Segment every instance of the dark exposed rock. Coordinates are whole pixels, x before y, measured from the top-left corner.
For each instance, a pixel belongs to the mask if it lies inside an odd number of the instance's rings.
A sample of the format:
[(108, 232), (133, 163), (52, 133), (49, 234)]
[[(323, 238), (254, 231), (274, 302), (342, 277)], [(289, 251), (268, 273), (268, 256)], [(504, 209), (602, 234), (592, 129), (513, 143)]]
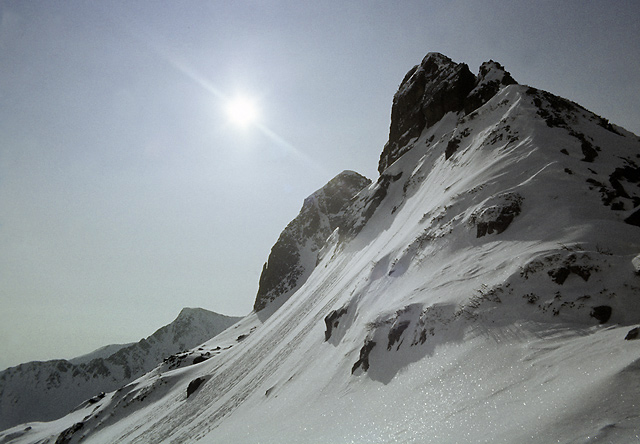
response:
[(374, 191), (356, 201), (348, 210), (345, 215), (344, 225), (341, 229), (341, 237), (346, 238), (353, 237), (359, 233), (359, 232), (373, 215), (378, 207), (387, 195), (390, 185), (401, 178), (403, 173), (393, 175), (385, 173), (380, 176), (376, 182)]
[[(598, 155), (599, 147), (594, 147), (592, 143), (587, 138), (585, 135), (569, 128), (569, 134), (574, 137), (578, 139), (581, 143), (581, 150), (584, 157), (580, 160), (591, 163), (596, 159)], [(572, 111), (576, 113), (576, 110)]]
[(419, 331), (419, 335), (416, 341), (413, 342), (412, 345), (416, 345), (420, 344), (421, 345), (425, 343), (427, 339), (427, 331), (426, 329), (422, 329)]
[(193, 364), (197, 364), (205, 361), (209, 359), (209, 356), (201, 355), (199, 355), (193, 359)]
[(515, 207), (502, 207), (498, 217), (494, 220), (486, 222), (480, 222), (477, 227), (477, 238), (481, 237), (487, 234), (491, 234), (495, 231), (497, 235), (498, 234), (502, 233), (511, 223), (517, 214), (519, 214), (519, 211), (513, 211)]
[(593, 162), (597, 156), (598, 155), (597, 151), (590, 142), (586, 140), (582, 140), (581, 147), (582, 153), (584, 154), (584, 158), (582, 160), (586, 162)]
[(89, 362), (86, 366), (88, 372), (95, 378), (99, 376), (105, 377), (110, 375), (110, 370), (105, 364), (105, 359), (99, 358)]
[(601, 324), (605, 323), (610, 319), (612, 312), (612, 307), (604, 305), (600, 306), (593, 307), (590, 316), (598, 320)]
[(259, 281), (259, 287), (254, 306), (254, 311), (260, 311), (277, 298), (292, 294), (298, 287), (304, 283), (317, 263), (317, 255), (330, 234), (345, 223), (345, 210), (354, 196), (372, 181), (354, 172), (344, 171), (306, 199), (298, 216), (285, 228), (272, 248), (267, 262), (264, 266)]
[[(623, 137), (607, 120), (587, 110), (578, 104), (550, 93), (532, 88), (528, 88), (526, 93), (533, 97), (533, 103), (538, 108), (537, 114), (543, 118), (549, 127), (563, 128), (568, 131), (569, 135), (580, 141), (581, 160), (590, 163), (595, 161), (601, 148), (595, 144), (592, 138), (573, 129), (571, 125), (579, 116), (585, 117), (616, 135)], [(611, 183), (615, 190), (607, 190), (603, 200), (607, 200), (606, 205), (610, 205), (612, 199), (618, 196), (626, 197), (626, 193), (619, 183), (620, 176), (632, 183), (638, 183), (638, 167), (629, 159), (623, 159), (629, 164), (624, 168), (619, 168), (613, 173)], [(640, 205), (640, 198), (631, 197), (634, 201), (634, 206)], [(569, 154), (568, 150), (562, 149), (563, 154)]]
[(413, 68), (408, 72), (394, 97), (392, 106), (389, 139), (382, 152), (378, 169), (381, 173), (404, 153), (403, 149), (409, 140), (420, 135), (423, 129), (432, 125), (438, 121), (449, 111), (459, 111), (463, 109), (465, 96), (474, 88), (476, 81), (475, 77), (469, 70), (467, 64), (457, 64), (447, 57), (436, 53), (429, 53), (423, 60), (421, 64)]
[[(624, 167), (618, 167), (609, 175), (609, 181), (616, 193), (616, 197), (620, 197), (630, 199), (633, 207), (640, 206), (640, 184), (640, 167), (636, 165), (633, 161), (626, 159), (627, 163)], [(622, 182), (626, 183), (628, 190), (623, 186)]]
[(66, 429), (60, 433), (55, 442), (55, 444), (66, 444), (70, 443), (72, 438), (75, 433), (82, 429), (84, 425), (82, 422), (79, 422)]
[(566, 265), (561, 267), (550, 270), (548, 272), (549, 275), (554, 282), (562, 286), (570, 274), (575, 274), (581, 277), (584, 281), (588, 281), (591, 275), (591, 270), (588, 266), (572, 265)]
[(635, 340), (640, 339), (640, 329), (639, 327), (635, 327), (628, 332), (624, 339), (627, 340)]
[(369, 368), (369, 355), (372, 350), (375, 346), (376, 342), (369, 339), (366, 339), (363, 346), (360, 351), (359, 360), (353, 365), (352, 370), (352, 374), (360, 367), (362, 367), (362, 370), (366, 372)]
[(617, 168), (609, 177), (609, 181), (618, 196), (627, 198), (631, 198), (620, 181), (625, 179), (637, 183), (639, 178), (637, 176), (640, 169), (626, 168)]
[(625, 209), (624, 203), (622, 202), (613, 202), (611, 206), (611, 210), (616, 211), (624, 211)]
[[(489, 100), (504, 86), (517, 83), (499, 63), (491, 61), (482, 64), (477, 77), (472, 74), (466, 64), (453, 62), (450, 58), (438, 53), (429, 53), (420, 64), (412, 68), (406, 75), (393, 99), (389, 137), (380, 157), (378, 169), (381, 173), (412, 147), (407, 145), (410, 140), (419, 136), (425, 128), (429, 128), (442, 119), (444, 115), (450, 112), (458, 112), (471, 113)], [(456, 150), (451, 146), (447, 151), (447, 158)]]
[(625, 219), (624, 222), (628, 224), (640, 227), (640, 209), (638, 209)]
[[(401, 337), (403, 333), (408, 327), (410, 325), (410, 321), (401, 321), (392, 326), (388, 334), (388, 343), (387, 350), (391, 350), (392, 346), (397, 342), (400, 341)], [(400, 346), (401, 342), (397, 345)], [(426, 335), (425, 338), (426, 341)]]
[(187, 388), (187, 398), (188, 398), (205, 382), (205, 378), (200, 377), (195, 379), (190, 382)]
[(56, 368), (61, 372), (67, 372), (72, 366), (72, 365), (69, 361), (60, 360), (56, 366)]
[(585, 181), (589, 184), (589, 189), (598, 189), (601, 194), (601, 198), (604, 205), (607, 206), (611, 205), (612, 201), (617, 197), (615, 191), (596, 179), (590, 178)]
[(498, 202), (493, 205), (489, 205), (472, 215), (472, 222), (477, 228), (476, 238), (495, 233), (498, 234), (504, 232), (513, 221), (521, 212), (521, 204), (523, 200), (521, 196), (515, 193), (508, 193), (496, 198)]
[(537, 114), (545, 120), (547, 126), (554, 128), (555, 127), (570, 129), (567, 120), (571, 119), (575, 110), (581, 107), (575, 103), (552, 94), (535, 88), (529, 87), (526, 92), (533, 97), (533, 102), (537, 109)]
[(570, 271), (569, 267), (561, 267), (556, 269), (550, 270), (549, 269), (548, 274), (554, 282), (560, 285), (563, 285), (570, 273)]
[(101, 394), (95, 396), (91, 398), (87, 401), (90, 404), (95, 404), (97, 403), (105, 397), (107, 395), (103, 392), (99, 393)]
[(570, 272), (577, 275), (582, 278), (585, 282), (588, 281), (591, 275), (591, 269), (589, 266), (573, 265), (570, 268)]
[(402, 172), (392, 175), (382, 174), (379, 178), (377, 182), (378, 186), (371, 198), (363, 213), (363, 217), (366, 221), (371, 217), (379, 205), (386, 196), (391, 183), (395, 182), (401, 178)]
[(529, 272), (545, 268), (552, 281), (559, 285), (563, 285), (567, 279), (571, 274), (575, 274), (587, 282), (590, 278), (593, 272), (599, 271), (599, 267), (591, 258), (589, 254), (583, 253), (580, 254), (572, 253), (564, 257), (556, 254), (546, 257), (544, 261), (535, 261), (527, 265), (523, 275), (526, 278)]
[(617, 135), (621, 135), (621, 134), (607, 119), (600, 117), (598, 123), (598, 125), (613, 133)]
[(347, 313), (347, 307), (343, 307), (337, 310), (332, 310), (325, 318), (326, 329), (325, 334), (325, 341), (328, 341), (331, 337), (333, 329), (337, 327), (339, 323), (339, 319), (345, 314)]
[(448, 159), (447, 160), (455, 153), (458, 148), (460, 143), (460, 139), (455, 138), (451, 138), (453, 139), (450, 139), (445, 150), (445, 159)]
[[(608, 176), (608, 183), (591, 177), (586, 180), (590, 189), (599, 191), (603, 205), (608, 206), (613, 210), (618, 211), (623, 211), (629, 208), (634, 208), (640, 206), (640, 168), (631, 159), (624, 159), (627, 164), (622, 167), (618, 167)], [(633, 214), (624, 221), (630, 224), (640, 226), (640, 214), (636, 215)], [(594, 171), (590, 170), (594, 174), (598, 174)]]
[(472, 112), (481, 106), (497, 94), (501, 87), (517, 83), (510, 74), (506, 71), (502, 65), (492, 60), (488, 62), (483, 63), (480, 67), (476, 85), (465, 100), (464, 112), (468, 114)]

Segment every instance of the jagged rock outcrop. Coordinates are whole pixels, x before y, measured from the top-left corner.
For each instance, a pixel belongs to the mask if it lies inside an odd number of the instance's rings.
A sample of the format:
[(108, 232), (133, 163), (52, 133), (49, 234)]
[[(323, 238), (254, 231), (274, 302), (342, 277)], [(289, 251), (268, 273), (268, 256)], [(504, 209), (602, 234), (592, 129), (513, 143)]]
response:
[(454, 62), (449, 58), (441, 54), (432, 52), (406, 74), (393, 100), (389, 138), (380, 157), (378, 170), (381, 174), (385, 169), (412, 147), (408, 144), (410, 140), (419, 136), (425, 128), (429, 128), (442, 119), (446, 113), (463, 111), (468, 114), (481, 106), (497, 93), (501, 86), (517, 83), (499, 63), (491, 61), (482, 64), (477, 77), (472, 74), (466, 64)]
[(272, 248), (268, 260), (264, 265), (254, 306), (254, 311), (260, 311), (277, 298), (282, 302), (305, 282), (316, 264), (320, 250), (331, 233), (345, 222), (345, 209), (356, 194), (372, 182), (370, 180), (352, 171), (344, 171), (335, 177), (305, 200), (299, 215), (286, 227)]
[(103, 350), (113, 349), (109, 346), (88, 355), (70, 360), (54, 360), (43, 362), (30, 362), (9, 368), (0, 373), (0, 430), (22, 422), (51, 420), (60, 417), (85, 400), (100, 393), (115, 390), (154, 368), (166, 358), (180, 351), (194, 347), (211, 338), (231, 326), (242, 318), (226, 316), (200, 308), (184, 308), (173, 322), (159, 329), (150, 336), (132, 344), (120, 347), (108, 356), (103, 356)]
[(476, 79), (476, 85), (464, 100), (464, 110), (466, 114), (469, 114), (491, 99), (502, 88), (500, 87), (517, 83), (510, 74), (502, 65), (497, 62), (491, 60), (482, 64), (479, 69), (479, 73)]
[(205, 382), (205, 378), (200, 377), (191, 381), (188, 387), (187, 388), (187, 393), (186, 397), (189, 398), (192, 394), (196, 392), (199, 387)]

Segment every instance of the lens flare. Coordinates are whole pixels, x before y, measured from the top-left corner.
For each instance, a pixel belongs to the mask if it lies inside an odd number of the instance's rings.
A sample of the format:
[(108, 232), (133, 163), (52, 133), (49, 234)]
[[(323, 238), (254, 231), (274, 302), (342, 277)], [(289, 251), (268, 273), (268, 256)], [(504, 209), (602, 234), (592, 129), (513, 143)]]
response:
[(226, 109), (228, 116), (233, 123), (241, 127), (246, 127), (257, 121), (258, 116), (258, 111), (255, 102), (246, 97), (238, 97), (228, 102)]

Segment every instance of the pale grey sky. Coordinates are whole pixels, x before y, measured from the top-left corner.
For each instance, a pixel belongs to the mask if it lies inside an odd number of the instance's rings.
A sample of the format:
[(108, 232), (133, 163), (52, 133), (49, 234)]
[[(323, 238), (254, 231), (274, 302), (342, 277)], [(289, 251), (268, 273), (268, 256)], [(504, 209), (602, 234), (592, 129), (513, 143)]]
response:
[[(431, 51), (441, 52), (476, 71), (483, 60), (499, 60), (517, 81), (560, 94), (635, 132), (640, 134), (640, 4), (636, 1), (232, 1), (51, 1), (2, 1), (0, 9), (0, 300), (0, 369), (26, 361), (73, 357), (110, 343), (137, 341), (173, 319), (183, 306), (198, 306), (226, 314), (243, 315), (251, 311), (261, 268), (280, 232), (299, 210), (304, 198), (345, 168), (355, 170), (375, 180), (378, 157), (387, 138), (392, 97), (405, 73)], [(261, 110), (260, 126), (243, 129), (231, 125), (224, 111), (225, 100), (239, 93), (254, 97)]]

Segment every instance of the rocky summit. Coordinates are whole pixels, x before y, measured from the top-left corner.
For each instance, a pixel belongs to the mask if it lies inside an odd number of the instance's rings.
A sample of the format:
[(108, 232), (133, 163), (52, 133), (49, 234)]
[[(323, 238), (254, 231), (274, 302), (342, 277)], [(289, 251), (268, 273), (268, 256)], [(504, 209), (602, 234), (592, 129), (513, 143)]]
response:
[(439, 121), (447, 113), (452, 112), (468, 114), (481, 106), (494, 96), (499, 90), (503, 86), (517, 83), (499, 63), (491, 61), (482, 64), (477, 77), (472, 74), (466, 64), (453, 62), (450, 58), (438, 53), (429, 53), (423, 60), (421, 64), (414, 67), (407, 73), (393, 99), (389, 139), (381, 154), (378, 169), (381, 173), (410, 147), (409, 141), (419, 136), (425, 128), (429, 128)]
[(478, 75), (443, 55), (432, 53), (408, 72), (393, 99), (389, 137), (379, 160), (380, 176), (372, 183), (354, 173), (344, 173), (306, 200), (299, 216), (283, 231), (264, 268), (254, 311), (222, 334), (181, 355), (180, 362), (167, 361), (125, 387), (87, 403), (57, 422), (24, 424), (0, 433), (0, 442), (25, 443), (59, 442), (72, 443), (223, 442), (246, 443), (461, 443), (638, 442), (640, 421), (637, 411), (640, 369), (640, 138), (566, 98), (518, 83), (494, 60), (481, 64)]
[(344, 171), (332, 179), (323, 187), (305, 199), (303, 206), (298, 216), (288, 224), (271, 250), (268, 260), (264, 265), (254, 306), (255, 311), (263, 310), (270, 303), (278, 298), (278, 305), (282, 303), (304, 283), (315, 267), (321, 249), (332, 232), (345, 224), (345, 211), (356, 194), (372, 181), (352, 171)]

